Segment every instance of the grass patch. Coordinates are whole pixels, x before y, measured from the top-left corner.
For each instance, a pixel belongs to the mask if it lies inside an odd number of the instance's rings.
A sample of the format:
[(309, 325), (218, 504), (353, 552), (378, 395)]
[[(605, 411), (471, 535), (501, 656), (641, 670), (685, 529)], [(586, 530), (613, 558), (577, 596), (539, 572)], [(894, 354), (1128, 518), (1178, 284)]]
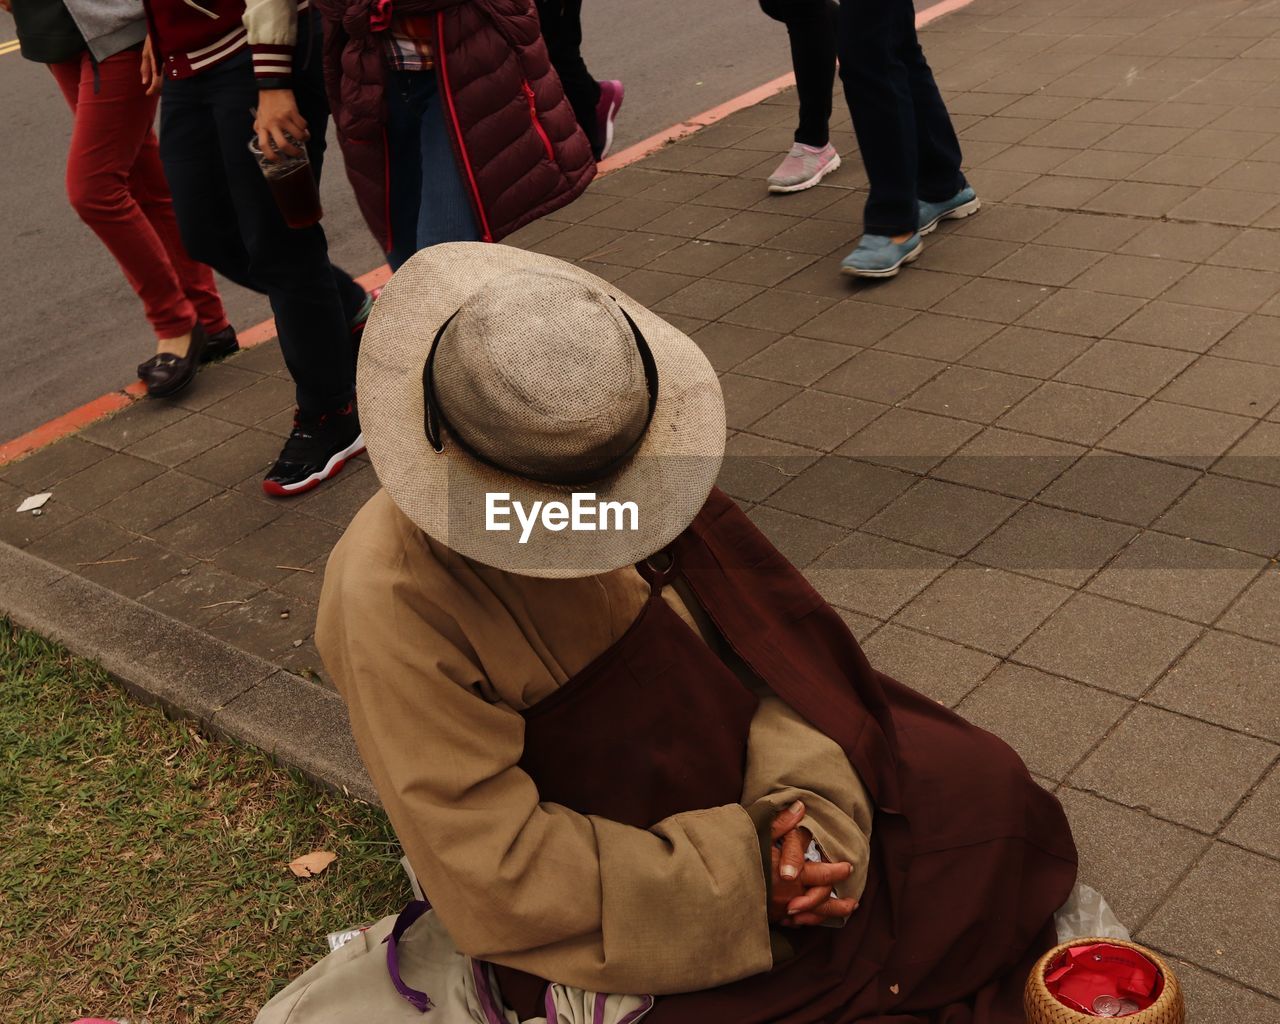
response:
[[(325, 933), (376, 919), (399, 909), (412, 896), (398, 864), (399, 847), (382, 810), (323, 792), (254, 751), (202, 737), (191, 727), (133, 702), (97, 667), (0, 618), (0, 1022), (64, 1024), (82, 1015), (129, 1019), (134, 1024), (252, 1021), (262, 1002), (326, 952)], [(293, 857), (321, 848), (339, 856), (321, 877), (298, 880), (285, 867)]]

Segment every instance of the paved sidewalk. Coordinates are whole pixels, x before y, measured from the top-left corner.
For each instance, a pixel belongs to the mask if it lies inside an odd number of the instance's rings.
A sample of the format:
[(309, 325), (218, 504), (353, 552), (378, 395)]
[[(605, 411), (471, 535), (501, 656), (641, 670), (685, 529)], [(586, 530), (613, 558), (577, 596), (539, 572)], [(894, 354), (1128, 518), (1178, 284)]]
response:
[[(1083, 878), (1103, 891), (1139, 939), (1181, 960), (1194, 1024), (1262, 1024), (1280, 1019), (1280, 351), (1280, 3), (1263, 0), (980, 0), (922, 34), (957, 121), (984, 211), (928, 237), (922, 259), (891, 283), (853, 285), (835, 271), (856, 236), (865, 183), (845, 114), (836, 118), (845, 167), (810, 193), (766, 197), (762, 182), (790, 141), (795, 99), (785, 92), (599, 181), (573, 206), (511, 241), (582, 263), (689, 331), (722, 373), (732, 434), (722, 483), (846, 616), (874, 663), (1010, 740), (1068, 808), (1083, 855)], [(52, 489), (42, 517), (0, 513), (0, 539), (325, 685), (311, 636), (325, 555), (377, 482), (364, 458), (316, 493), (284, 503), (262, 497), (258, 483), (289, 427), (292, 389), (273, 344), (206, 371), (177, 403), (142, 403), (0, 471), (0, 506)]]

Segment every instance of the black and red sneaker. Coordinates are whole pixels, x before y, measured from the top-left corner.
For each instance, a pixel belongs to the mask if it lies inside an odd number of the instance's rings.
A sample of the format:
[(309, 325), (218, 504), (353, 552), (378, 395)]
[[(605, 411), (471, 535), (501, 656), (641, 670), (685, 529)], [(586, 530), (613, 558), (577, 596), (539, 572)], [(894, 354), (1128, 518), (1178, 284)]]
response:
[(353, 401), (340, 410), (317, 415), (308, 415), (296, 410), (293, 428), (278, 459), (263, 481), (263, 490), (267, 495), (283, 497), (305, 493), (338, 473), (349, 459), (363, 451), (365, 447), (356, 409)]

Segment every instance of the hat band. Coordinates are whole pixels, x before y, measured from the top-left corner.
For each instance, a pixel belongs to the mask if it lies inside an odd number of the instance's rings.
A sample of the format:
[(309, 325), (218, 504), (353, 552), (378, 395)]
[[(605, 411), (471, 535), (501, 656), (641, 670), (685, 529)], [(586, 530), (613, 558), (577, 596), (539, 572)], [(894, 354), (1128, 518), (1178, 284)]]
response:
[(626, 450), (600, 464), (556, 474), (538, 474), (504, 465), (478, 451), (448, 419), (439, 404), (434, 385), (434, 360), (438, 346), (446, 330), (461, 310), (457, 310), (446, 319), (435, 335), (423, 368), (422, 378), (424, 398), (424, 432), (434, 451), (441, 454), (444, 450), (444, 435), (447, 431), (460, 448), (473, 459), (494, 469), (532, 482), (551, 485), (574, 485), (595, 483), (609, 477), (632, 458), (643, 442), (655, 413), (659, 391), (659, 383), (656, 363), (647, 342), (635, 321), (614, 299), (632, 332), (644, 370), (648, 397), (648, 407), (643, 425)]

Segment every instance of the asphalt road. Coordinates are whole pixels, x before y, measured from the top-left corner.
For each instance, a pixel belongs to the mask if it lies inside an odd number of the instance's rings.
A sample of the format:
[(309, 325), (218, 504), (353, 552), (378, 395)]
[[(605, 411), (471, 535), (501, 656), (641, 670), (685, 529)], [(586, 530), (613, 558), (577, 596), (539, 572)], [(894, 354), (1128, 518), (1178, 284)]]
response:
[[(67, 205), (63, 183), (71, 116), (48, 71), (14, 53), (0, 54), (0, 182), (0, 222), (3, 226), (4, 268), (0, 283), (0, 441), (7, 440), (135, 378), (133, 368), (153, 351), (153, 342), (139, 304), (113, 260)], [(785, 29), (760, 13), (756, 0), (587, 0), (584, 12), (584, 54), (596, 78), (622, 78), (628, 89), (615, 145), (625, 147), (786, 72), (790, 68)], [(380, 265), (383, 257), (363, 226), (345, 180), (336, 144), (331, 145), (322, 192), (334, 260), (356, 275)], [(224, 282), (223, 295), (234, 324), (247, 327), (270, 316), (265, 299)], [(15, 38), (12, 20), (0, 11), (0, 45)]]

